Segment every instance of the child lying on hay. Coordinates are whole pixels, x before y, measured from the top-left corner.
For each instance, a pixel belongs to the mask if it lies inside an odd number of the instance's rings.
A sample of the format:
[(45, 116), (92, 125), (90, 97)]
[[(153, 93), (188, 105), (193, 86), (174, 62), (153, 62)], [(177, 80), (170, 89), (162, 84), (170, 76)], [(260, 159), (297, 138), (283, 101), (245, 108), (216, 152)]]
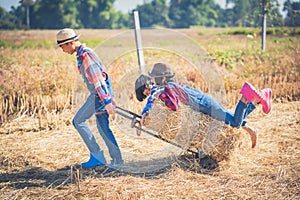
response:
[(187, 105), (181, 104), (179, 110), (175, 112), (165, 106), (162, 101), (154, 101), (151, 108), (144, 119), (143, 124), (146, 128), (157, 132), (158, 135), (162, 138), (175, 143), (185, 149), (191, 150), (198, 153), (199, 158), (201, 158), (208, 155), (209, 156), (218, 162), (225, 161), (229, 159), (232, 152), (239, 144), (241, 133), (240, 129), (236, 129), (224, 124), (223, 122), (216, 120), (209, 116), (201, 112), (196, 111), (192, 109)]
[[(214, 146), (205, 153), (210, 154), (213, 149), (217, 151), (216, 144), (225, 145), (226, 141), (224, 138), (234, 136), (227, 133), (232, 132), (232, 128), (239, 128), (241, 127), (250, 135), (253, 149), (256, 146), (257, 134), (255, 130), (247, 124), (245, 118), (255, 109), (258, 104), (262, 104), (262, 109), (265, 114), (269, 113), (271, 109), (271, 103), (270, 103), (272, 92), (270, 88), (260, 90), (256, 90), (250, 83), (245, 82), (240, 92), (242, 96), (237, 105), (234, 114), (232, 114), (218, 101), (211, 96), (195, 88), (177, 82), (174, 78), (174, 74), (169, 66), (163, 63), (156, 63), (149, 75), (150, 77), (142, 75), (136, 80), (135, 85), (136, 98), (141, 101), (148, 97), (147, 103), (142, 112), (142, 118), (140, 122), (141, 127), (145, 125), (145, 119), (154, 108), (156, 108), (156, 113), (155, 114), (158, 118), (158, 122), (162, 122), (161, 111), (157, 110), (157, 105), (153, 106), (156, 99), (160, 99), (161, 101), (169, 110), (167, 113), (165, 108), (163, 113), (171, 116), (172, 115), (171, 111), (179, 111), (173, 113), (173, 117), (166, 117), (169, 119), (176, 119), (175, 114), (180, 115), (182, 119), (177, 119), (177, 122), (180, 121), (180, 126), (184, 133), (192, 130), (189, 129), (193, 129), (194, 133), (201, 132), (203, 134), (191, 134), (188, 139), (182, 140), (188, 143), (190, 140), (194, 145), (196, 140), (201, 140), (202, 151), (205, 146)], [(219, 142), (221, 133), (217, 135), (216, 143), (210, 144), (214, 135), (215, 134), (206, 134), (208, 126), (213, 121), (214, 124), (221, 123), (223, 126), (213, 126), (213, 128), (220, 127), (224, 127), (224, 123), (232, 127), (223, 133), (223, 144)], [(200, 123), (197, 125), (187, 125), (191, 122), (196, 120)], [(184, 109), (178, 110), (179, 106), (179, 102), (181, 102)], [(184, 138), (184, 134), (179, 134), (181, 138)], [(152, 78), (154, 78), (156, 85), (152, 82)], [(167, 135), (172, 135), (169, 130)], [(158, 132), (162, 135), (162, 130)], [(188, 120), (185, 123), (183, 119)], [(155, 117), (153, 114), (151, 118)], [(138, 130), (138, 136), (140, 133)], [(199, 144), (197, 145), (199, 150)]]

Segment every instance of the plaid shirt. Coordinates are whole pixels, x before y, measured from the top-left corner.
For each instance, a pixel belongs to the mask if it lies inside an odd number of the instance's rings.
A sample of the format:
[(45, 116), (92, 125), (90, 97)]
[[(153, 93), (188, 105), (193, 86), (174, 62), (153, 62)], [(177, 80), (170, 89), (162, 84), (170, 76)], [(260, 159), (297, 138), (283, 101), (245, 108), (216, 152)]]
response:
[(159, 100), (160, 98), (163, 102), (164, 100), (165, 105), (171, 109), (171, 110), (176, 111), (177, 111), (179, 107), (178, 103), (178, 99), (176, 95), (174, 93), (167, 84), (164, 88), (164, 92), (159, 95)]
[(151, 95), (147, 98), (147, 103), (142, 112), (142, 114), (143, 114), (149, 111), (152, 107), (155, 97), (155, 95), (159, 94), (158, 99), (162, 100), (168, 108), (169, 108), (174, 111), (177, 111), (179, 108), (179, 101), (180, 101), (185, 104), (189, 104), (189, 99), (188, 94), (184, 91), (183, 86), (184, 85), (180, 84), (169, 83), (169, 85), (162, 86), (156, 87), (158, 86), (153, 86), (151, 90)]
[(180, 101), (184, 104), (188, 104), (189, 100), (188, 94), (186, 93), (182, 87), (183, 86), (182, 84), (178, 84), (170, 83), (170, 84), (165, 86), (164, 89), (163, 93), (160, 94), (159, 97), (163, 102), (164, 100), (165, 105), (169, 108), (174, 111), (177, 111), (179, 108), (179, 101)]
[(100, 98), (104, 103), (105, 105), (111, 103), (112, 101), (111, 96), (108, 90), (107, 85), (105, 80), (107, 79), (107, 74), (105, 73), (100, 60), (97, 56), (91, 49), (86, 47), (83, 43), (79, 48), (77, 52), (77, 57), (78, 69), (80, 73), (80, 68), (82, 64), (84, 68), (84, 74), (88, 81), (92, 84), (93, 84)]

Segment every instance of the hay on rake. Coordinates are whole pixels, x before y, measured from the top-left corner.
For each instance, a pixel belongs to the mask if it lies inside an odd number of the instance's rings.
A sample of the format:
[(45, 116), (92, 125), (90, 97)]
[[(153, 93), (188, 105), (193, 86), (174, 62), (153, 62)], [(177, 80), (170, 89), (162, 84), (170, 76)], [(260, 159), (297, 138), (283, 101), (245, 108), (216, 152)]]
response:
[(207, 155), (211, 156), (219, 162), (225, 160), (229, 160), (230, 156), (234, 149), (238, 146), (241, 134), (240, 129), (236, 129), (214, 119), (208, 115), (199, 112), (192, 109), (188, 106), (181, 104), (179, 111), (173, 111), (164, 105), (164, 103), (160, 101), (155, 101), (148, 115), (145, 119), (145, 127), (154, 131), (156, 131), (159, 136), (169, 141), (175, 142), (184, 149), (196, 150), (199, 154), (203, 156)]

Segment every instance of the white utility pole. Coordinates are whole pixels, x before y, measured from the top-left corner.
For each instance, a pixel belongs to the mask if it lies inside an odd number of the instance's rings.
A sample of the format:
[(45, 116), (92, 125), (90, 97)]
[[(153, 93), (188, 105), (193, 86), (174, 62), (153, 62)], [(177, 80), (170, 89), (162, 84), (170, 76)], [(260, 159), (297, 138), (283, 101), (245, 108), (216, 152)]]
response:
[(140, 24), (139, 19), (139, 15), (137, 10), (133, 10), (134, 29), (135, 31), (136, 48), (137, 50), (138, 62), (141, 72), (141, 74), (145, 74), (145, 65), (143, 52), (141, 36)]
[(265, 52), (266, 48), (266, 33), (267, 21), (266, 23), (267, 19), (267, 3), (266, 1), (268, 0), (262, 0), (262, 16), (263, 14), (262, 19), (262, 51)]

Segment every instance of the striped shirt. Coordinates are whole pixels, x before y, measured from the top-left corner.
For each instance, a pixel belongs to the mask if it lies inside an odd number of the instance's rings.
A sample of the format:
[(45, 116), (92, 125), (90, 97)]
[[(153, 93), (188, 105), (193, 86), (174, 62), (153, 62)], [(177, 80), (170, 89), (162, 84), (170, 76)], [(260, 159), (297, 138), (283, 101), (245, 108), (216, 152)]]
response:
[(77, 57), (78, 69), (81, 74), (80, 67), (83, 66), (84, 68), (84, 76), (86, 77), (90, 84), (93, 84), (97, 93), (102, 101), (103, 101), (105, 105), (110, 103), (112, 102), (112, 98), (107, 87), (106, 81), (107, 77), (107, 74), (105, 73), (100, 60), (93, 50), (89, 48), (84, 44), (82, 44), (78, 49), (77, 53)]

